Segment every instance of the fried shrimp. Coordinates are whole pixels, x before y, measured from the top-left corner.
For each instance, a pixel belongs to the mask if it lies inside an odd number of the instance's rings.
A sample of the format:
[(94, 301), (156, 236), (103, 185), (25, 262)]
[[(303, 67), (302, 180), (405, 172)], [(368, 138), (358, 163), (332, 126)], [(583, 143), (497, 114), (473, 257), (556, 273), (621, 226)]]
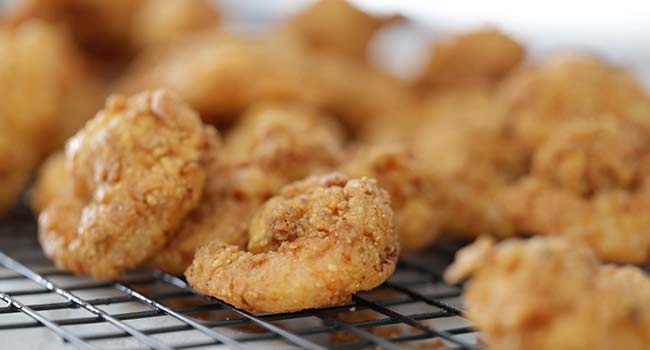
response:
[(463, 294), (468, 317), (485, 336), (486, 343), (490, 349), (544, 350), (549, 349), (647, 349), (650, 339), (650, 280), (640, 269), (633, 267), (620, 267), (601, 265), (593, 253), (582, 244), (558, 238), (533, 238), (529, 240), (508, 240), (498, 245), (486, 238), (482, 238), (471, 246), (460, 251), (455, 262), (446, 273), (446, 280), (453, 283), (465, 277), (472, 277)]
[(568, 121), (553, 131), (533, 156), (531, 174), (506, 191), (504, 203), (505, 211), (519, 231), (533, 234), (569, 236), (586, 243), (603, 259), (620, 262), (643, 263), (650, 261), (650, 241), (645, 228), (650, 222), (645, 212), (650, 200), (650, 187), (646, 179), (650, 170), (650, 143), (645, 133), (618, 119), (605, 117), (594, 121), (582, 120)]
[(347, 301), (354, 292), (371, 289), (384, 281), (394, 270), (399, 249), (397, 237), (393, 229), (393, 214), (389, 204), (388, 194), (376, 186), (375, 181), (367, 179), (349, 179), (340, 175), (333, 174), (320, 177), (313, 177), (289, 185), (282, 190), (279, 195), (267, 201), (254, 217), (251, 229), (251, 237), (265, 237), (270, 244), (257, 245), (275, 248), (262, 252), (244, 252), (235, 246), (214, 242), (200, 249), (186, 274), (189, 283), (198, 291), (221, 299), (237, 307), (264, 312), (285, 312), (337, 304)]
[(646, 134), (629, 124), (614, 118), (603, 117), (592, 121), (578, 119), (564, 122), (551, 132), (547, 139), (536, 151), (533, 157), (532, 175), (546, 180), (553, 184), (583, 196), (588, 196), (596, 192), (611, 189), (632, 190), (644, 180), (645, 172), (650, 171), (650, 143), (648, 143)]
[(165, 244), (187, 214), (198, 204), (205, 182), (204, 159), (208, 135), (196, 113), (165, 91), (144, 92), (128, 99), (121, 96), (109, 97), (106, 107), (67, 143), (66, 158), (73, 183), (74, 195), (51, 202), (39, 216), (39, 239), (46, 254), (53, 259), (60, 268), (79, 273), (87, 273), (99, 279), (117, 279), (127, 269), (137, 266)]
[(234, 162), (249, 162), (257, 165), (272, 176), (278, 176), (285, 182), (295, 181), (318, 172), (330, 170), (338, 166), (343, 154), (344, 137), (342, 128), (337, 121), (306, 106), (301, 106), (284, 104), (262, 104), (254, 107), (245, 114), (237, 125), (227, 136), (227, 149)]
[(187, 218), (176, 235), (154, 257), (152, 265), (169, 273), (182, 274), (190, 264), (197, 249), (213, 241), (245, 247), (248, 240), (249, 223), (254, 212), (266, 200), (277, 193), (286, 183), (335, 168), (341, 160), (343, 151), (343, 133), (337, 122), (306, 107), (275, 103), (257, 105), (247, 112), (226, 138), (226, 146), (221, 155), (212, 150), (213, 157), (208, 166), (208, 182), (199, 205)]
[(248, 231), (250, 220), (254, 212), (265, 200), (273, 195), (281, 185), (275, 178), (269, 177), (258, 167), (248, 164), (233, 164), (229, 162), (223, 153), (215, 152), (213, 147), (212, 157), (207, 166), (208, 177), (206, 187), (198, 206), (186, 217), (178, 231), (152, 258), (149, 265), (172, 274), (183, 274), (192, 261), (197, 250), (202, 246), (214, 241), (236, 245), (244, 249), (248, 240)]
[(633, 123), (642, 129), (649, 130), (650, 99), (638, 82), (623, 69), (606, 64), (593, 57), (583, 56), (569, 56), (552, 59), (542, 65), (525, 68), (515, 73), (503, 83), (499, 94), (509, 108), (509, 127), (514, 137), (529, 150), (538, 147), (558, 124), (568, 119), (577, 118), (594, 119), (606, 115), (612, 115)]
[(215, 26), (219, 23), (220, 16), (214, 4), (207, 0), (141, 0), (141, 4), (138, 9), (133, 15), (131, 22), (130, 36), (134, 46), (139, 50), (158, 45), (169, 43), (188, 33), (200, 31)]
[(398, 15), (385, 16), (379, 17), (373, 16), (355, 7), (345, 0), (321, 0), (294, 17), (288, 22), (286, 30), (294, 34), (309, 47), (314, 50), (335, 53), (347, 58), (364, 62), (367, 58), (369, 43), (376, 33), (383, 27), (399, 21), (403, 18)]
[(214, 31), (207, 31), (189, 35), (169, 46), (147, 51), (135, 61), (125, 79), (114, 88), (118, 91), (131, 92), (149, 88), (166, 87), (176, 92), (201, 114), (204, 120), (212, 122), (221, 122), (235, 118), (253, 104), (261, 100), (286, 100), (310, 103), (319, 105), (323, 97), (319, 87), (311, 77), (311, 68), (303, 48), (293, 42), (243, 36)]
[(37, 176), (36, 183), (31, 194), (31, 206), (35, 213), (39, 213), (47, 207), (52, 202), (67, 196), (72, 196), (73, 192), (72, 188), (73, 184), (70, 178), (70, 173), (66, 161), (65, 153), (62, 151), (58, 151), (47, 158), (40, 168)]
[(391, 207), (395, 213), (396, 223), (395, 228), (398, 235), (402, 254), (408, 254), (423, 248), (432, 243), (441, 231), (442, 219), (441, 214), (438, 210), (441, 204), (435, 182), (431, 181), (425, 174), (414, 154), (405, 147), (398, 144), (361, 147), (353, 151), (340, 168), (341, 172), (351, 177), (358, 177), (365, 176), (376, 179), (379, 185), (390, 193)]
[(511, 224), (503, 213), (499, 204), (501, 193), (505, 187), (510, 185), (527, 172), (526, 154), (514, 144), (507, 132), (506, 123), (506, 109), (487, 88), (469, 88), (441, 93), (427, 102), (425, 117), (412, 136), (413, 149), (426, 173), (440, 183), (438, 187), (443, 199), (438, 211), (444, 212), (445, 232), (473, 236), (487, 233), (503, 236), (511, 235), (515, 233)]
[(17, 203), (22, 190), (29, 178), (34, 166), (37, 162), (36, 156), (33, 150), (27, 146), (23, 147), (17, 146), (22, 144), (25, 141), (12, 135), (6, 130), (0, 129), (0, 217), (6, 215)]
[(100, 106), (98, 84), (84, 67), (84, 63), (63, 32), (44, 22), (32, 21), (13, 28), (0, 26), (0, 108), (0, 216), (15, 205), (20, 193), (35, 168), (42, 157), (57, 147), (90, 117), (95, 109)]
[(440, 89), (466, 86), (476, 84), (495, 84), (521, 63), (525, 55), (524, 48), (518, 43), (498, 30), (486, 29), (460, 35), (450, 40), (434, 44), (428, 66), (419, 84), (431, 89)]
[(219, 20), (217, 9), (206, 0), (55, 0), (23, 0), (4, 16), (9, 23), (17, 24), (36, 19), (44, 20), (67, 28), (72, 35), (75, 42), (88, 53), (99, 59), (118, 60), (132, 55), (145, 48), (170, 41), (182, 34), (204, 29), (217, 24)]

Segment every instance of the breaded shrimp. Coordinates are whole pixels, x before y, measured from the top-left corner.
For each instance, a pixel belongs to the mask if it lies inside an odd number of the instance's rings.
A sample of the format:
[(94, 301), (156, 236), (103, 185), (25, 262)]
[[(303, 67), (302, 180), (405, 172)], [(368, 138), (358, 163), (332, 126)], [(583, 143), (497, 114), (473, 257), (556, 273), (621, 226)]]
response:
[(84, 67), (83, 61), (61, 30), (42, 22), (32, 21), (13, 28), (0, 25), (0, 110), (0, 217), (16, 204), (20, 193), (42, 157), (60, 145), (84, 123), (101, 104), (99, 100), (100, 95), (97, 82)]
[(261, 100), (285, 100), (306, 102), (318, 105), (323, 98), (319, 87), (311, 76), (311, 67), (303, 48), (293, 42), (243, 36), (210, 30), (203, 32), (189, 35), (169, 46), (145, 51), (141, 57), (136, 60), (123, 80), (114, 89), (121, 92), (139, 91), (146, 88), (165, 87), (176, 92), (201, 114), (204, 120), (212, 122), (221, 122), (234, 119), (252, 104)]
[(243, 248), (248, 240), (248, 229), (250, 220), (253, 214), (263, 201), (273, 195), (281, 185), (275, 178), (267, 176), (260, 168), (249, 164), (232, 164), (223, 151), (222, 146), (214, 144), (210, 149), (209, 159), (206, 167), (207, 173), (207, 182), (201, 199), (198, 205), (185, 219), (178, 230), (165, 246), (153, 255), (149, 265), (172, 274), (182, 274), (191, 263), (197, 250), (202, 246), (214, 241), (236, 245)]
[(39, 213), (47, 207), (52, 202), (63, 197), (74, 195), (72, 187), (73, 185), (67, 165), (66, 157), (64, 151), (58, 151), (49, 156), (44, 163), (40, 167), (34, 187), (31, 191), (31, 206), (35, 213)]
[(426, 177), (419, 161), (409, 149), (398, 144), (380, 145), (362, 146), (352, 151), (351, 155), (347, 158), (340, 169), (342, 173), (354, 178), (364, 176), (376, 179), (379, 185), (390, 193), (391, 207), (395, 213), (396, 223), (395, 228), (399, 238), (401, 251), (404, 255), (423, 248), (434, 241), (441, 232), (442, 219), (440, 209), (440, 197), (438, 193), (437, 184)]
[(131, 23), (131, 31), (130, 36), (134, 46), (140, 51), (152, 46), (169, 43), (188, 33), (200, 31), (217, 25), (220, 19), (220, 15), (214, 3), (207, 0), (143, 0), (134, 14)]
[(621, 267), (601, 265), (593, 253), (581, 243), (557, 238), (533, 238), (529, 240), (509, 240), (497, 245), (491, 240), (482, 238), (471, 246), (460, 251), (455, 262), (446, 273), (446, 281), (454, 283), (465, 277), (472, 277), (463, 294), (468, 317), (484, 335), (488, 348), (505, 350), (606, 349), (647, 349), (650, 339), (650, 279), (637, 267)]
[(569, 236), (586, 243), (603, 259), (617, 262), (644, 263), (650, 261), (650, 237), (646, 233), (646, 228), (650, 223), (646, 210), (650, 202), (650, 185), (647, 180), (650, 169), (650, 143), (645, 133), (620, 120), (603, 117), (593, 121), (583, 120), (567, 121), (552, 133), (533, 156), (532, 174), (505, 191), (504, 210), (519, 231), (533, 234)]
[(344, 138), (342, 127), (332, 118), (308, 107), (286, 104), (261, 104), (254, 107), (245, 114), (236, 126), (226, 137), (227, 150), (234, 162), (249, 162), (259, 166), (270, 175), (282, 178), (285, 183), (301, 179), (317, 172), (331, 170), (337, 166), (342, 159)]
[(88, 70), (83, 60), (63, 31), (45, 22), (32, 21), (13, 28), (0, 26), (0, 82), (0, 128), (13, 135), (27, 147), (32, 148), (40, 156), (47, 153), (60, 146), (101, 106), (101, 95), (98, 83)]
[(11, 134), (10, 130), (0, 129), (0, 217), (4, 216), (15, 206), (19, 199), (21, 191), (29, 179), (32, 170), (37, 161), (37, 157), (33, 149), (26, 145), (21, 146), (24, 140)]
[(549, 60), (541, 65), (521, 69), (506, 80), (500, 90), (500, 96), (509, 108), (509, 128), (514, 137), (524, 146), (530, 150), (539, 146), (558, 123), (574, 118), (596, 119), (606, 115), (612, 115), (633, 123), (640, 128), (650, 131), (650, 99), (639, 83), (624, 69), (607, 64), (595, 58), (586, 56), (564, 56)]
[(560, 124), (551, 132), (546, 140), (535, 152), (532, 163), (532, 175), (546, 180), (553, 184), (581, 195), (589, 195), (599, 191), (614, 189), (632, 190), (644, 180), (645, 172), (650, 171), (650, 143), (647, 135), (630, 124), (613, 118), (604, 117), (594, 120), (571, 120)]
[(295, 35), (309, 47), (314, 50), (335, 53), (347, 58), (364, 62), (367, 58), (369, 43), (376, 33), (383, 27), (399, 21), (403, 18), (399, 15), (379, 16), (373, 16), (357, 8), (345, 0), (320, 0), (289, 20), (286, 30)]
[(506, 107), (486, 88), (468, 88), (460, 90), (451, 90), (438, 94), (427, 103), (423, 120), (411, 136), (414, 152), (421, 163), (422, 168), (439, 183), (437, 187), (443, 199), (437, 211), (444, 212), (445, 222), (444, 231), (459, 234), (474, 236), (482, 234), (511, 235), (515, 233), (512, 226), (503, 213), (499, 204), (501, 193), (505, 187), (527, 173), (527, 154), (515, 144), (508, 133), (506, 121)]
[(53, 259), (60, 268), (79, 273), (87, 273), (99, 279), (117, 279), (126, 270), (142, 263), (165, 244), (187, 214), (197, 205), (204, 186), (206, 175), (204, 164), (208, 135), (196, 113), (165, 91), (155, 91), (140, 94), (127, 99), (121, 96), (114, 96), (109, 99), (105, 108), (67, 143), (66, 156), (73, 184), (74, 195), (51, 202), (39, 216), (39, 239), (47, 255)]
[(523, 46), (506, 35), (494, 29), (484, 29), (477, 31), (461, 34), (447, 41), (434, 43), (427, 68), (420, 80), (420, 84), (429, 89), (443, 89), (467, 86), (477, 84), (493, 84), (504, 78), (507, 74), (521, 63), (525, 55)]
[(332, 174), (320, 177), (312, 177), (285, 187), (278, 196), (272, 198), (257, 212), (251, 227), (251, 237), (264, 236), (273, 241), (275, 249), (259, 253), (245, 252), (234, 246), (215, 242), (200, 249), (186, 274), (188, 281), (198, 291), (221, 299), (237, 307), (264, 312), (285, 312), (337, 304), (347, 301), (354, 292), (371, 289), (383, 282), (394, 270), (400, 246), (393, 228), (393, 214), (389, 204), (388, 194), (376, 186), (375, 181), (364, 178), (351, 180), (341, 175)]
[(215, 154), (208, 167), (208, 182), (199, 206), (185, 220), (178, 233), (154, 257), (152, 265), (169, 273), (182, 274), (190, 264), (197, 249), (213, 241), (244, 247), (248, 240), (249, 223), (254, 212), (266, 200), (277, 193), (281, 187), (292, 181), (335, 168), (342, 157), (343, 149), (342, 131), (336, 122), (305, 107), (276, 104), (264, 104), (255, 107), (244, 116), (226, 138), (226, 147), (223, 154)]
[(205, 0), (57, 0), (23, 0), (4, 16), (6, 21), (14, 25), (36, 19), (44, 20), (67, 28), (75, 41), (84, 51), (101, 60), (118, 60), (130, 57), (145, 48), (172, 41), (182, 34), (204, 29), (217, 24), (220, 18), (217, 8)]

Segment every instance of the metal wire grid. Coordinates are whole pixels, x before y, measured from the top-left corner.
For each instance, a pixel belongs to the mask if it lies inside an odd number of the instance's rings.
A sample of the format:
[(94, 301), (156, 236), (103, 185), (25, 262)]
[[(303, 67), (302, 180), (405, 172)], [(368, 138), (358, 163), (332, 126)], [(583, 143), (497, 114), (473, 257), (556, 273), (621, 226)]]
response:
[(182, 278), (156, 271), (145, 270), (129, 272), (120, 283), (96, 281), (58, 270), (44, 257), (34, 237), (35, 225), (32, 221), (20, 220), (0, 226), (0, 291), (0, 340), (14, 337), (29, 338), (28, 330), (46, 328), (64, 340), (46, 344), (48, 348), (76, 346), (81, 349), (222, 349), (409, 349), (414, 348), (477, 349), (477, 335), (462, 317), (459, 299), (460, 291), (441, 282), (440, 273), (451, 257), (454, 248), (446, 246), (435, 247), (421, 256), (402, 260), (396, 272), (386, 283), (372, 291), (356, 294), (348, 305), (280, 314), (255, 314), (235, 308), (216, 299), (196, 294)]

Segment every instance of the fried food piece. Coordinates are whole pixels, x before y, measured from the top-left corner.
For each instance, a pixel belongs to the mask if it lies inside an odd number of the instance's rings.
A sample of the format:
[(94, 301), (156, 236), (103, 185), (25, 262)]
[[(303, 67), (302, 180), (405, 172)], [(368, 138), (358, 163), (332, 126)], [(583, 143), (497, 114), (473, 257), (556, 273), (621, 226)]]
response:
[(584, 120), (568, 121), (556, 129), (533, 156), (532, 174), (507, 190), (504, 204), (508, 215), (520, 231), (534, 234), (571, 236), (586, 243), (603, 259), (620, 262), (643, 263), (650, 261), (650, 241), (645, 228), (650, 222), (645, 209), (650, 202), (650, 184), (646, 181), (650, 168), (650, 143), (645, 133), (618, 119), (605, 117), (594, 121)]
[(227, 136), (225, 154), (215, 155), (208, 168), (208, 182), (199, 206), (187, 218), (179, 231), (153, 259), (152, 265), (169, 273), (182, 274), (191, 263), (195, 253), (200, 247), (214, 241), (245, 247), (248, 240), (249, 223), (254, 212), (266, 200), (277, 193), (281, 187), (292, 181), (301, 179), (309, 175), (333, 169), (341, 161), (343, 150), (343, 136), (341, 128), (335, 121), (306, 107), (281, 104), (262, 104), (252, 108)]
[(650, 170), (650, 147), (646, 134), (628, 123), (612, 118), (603, 117), (595, 120), (571, 120), (559, 125), (536, 151), (533, 158), (532, 175), (544, 179), (552, 184), (584, 196), (588, 196), (598, 191), (613, 189), (631, 190), (644, 181), (645, 174)]
[(134, 63), (126, 77), (115, 89), (124, 92), (137, 91), (148, 88), (163, 87), (174, 90), (202, 115), (204, 120), (211, 122), (221, 122), (233, 119), (253, 104), (261, 100), (288, 100), (318, 105), (322, 99), (322, 93), (311, 77), (311, 68), (302, 48), (288, 41), (270, 40), (211, 31), (207, 31), (188, 36), (169, 46), (148, 51)]
[(10, 130), (0, 129), (0, 217), (4, 216), (15, 206), (18, 201), (21, 191), (29, 179), (32, 170), (37, 161), (37, 157), (34, 151), (27, 145), (23, 145), (24, 140), (11, 134)]
[(207, 31), (184, 38), (173, 45), (148, 51), (133, 64), (125, 78), (116, 85), (115, 90), (126, 92), (161, 86), (177, 91), (192, 106), (199, 111), (205, 121), (215, 123), (232, 121), (257, 102), (279, 101), (310, 105), (326, 110), (337, 117), (353, 131), (373, 123), (377, 116), (405, 109), (412, 104), (415, 98), (404, 82), (372, 68), (336, 55), (314, 54), (290, 36), (249, 37), (216, 31)]
[(304, 178), (317, 172), (323, 172), (335, 168), (342, 159), (343, 153), (344, 134), (342, 128), (337, 121), (306, 106), (302, 106), (283, 104), (261, 104), (250, 109), (232, 131), (227, 135), (227, 147), (229, 153), (235, 162), (250, 162), (259, 166), (265, 171), (273, 176), (278, 176), (286, 183)]
[(38, 173), (35, 186), (32, 190), (31, 197), (31, 206), (35, 213), (39, 213), (47, 207), (51, 203), (66, 196), (73, 196), (73, 184), (70, 177), (70, 172), (67, 168), (65, 153), (62, 151), (58, 151), (49, 156), (41, 166)]
[(39, 216), (39, 239), (46, 254), (53, 259), (60, 268), (79, 273), (87, 273), (99, 279), (118, 279), (125, 270), (139, 265), (165, 244), (187, 214), (198, 204), (205, 182), (204, 160), (208, 134), (196, 113), (165, 91), (144, 92), (128, 99), (116, 95), (109, 99), (105, 108), (67, 143), (66, 156), (73, 184), (74, 195), (51, 202)]
[(101, 103), (99, 101), (100, 94), (97, 82), (84, 67), (84, 63), (63, 32), (52, 26), (42, 22), (32, 21), (14, 28), (0, 26), (0, 105), (0, 210), (0, 217), (17, 202), (20, 193), (40, 159), (46, 154), (62, 144), (65, 139), (74, 133)]
[(523, 61), (525, 54), (524, 48), (517, 42), (503, 33), (493, 29), (485, 29), (462, 34), (446, 41), (434, 43), (429, 63), (421, 78), (420, 85), (433, 90), (484, 84), (494, 84), (503, 78)]
[(258, 167), (248, 164), (230, 164), (224, 155), (213, 151), (213, 157), (208, 164), (207, 171), (208, 177), (206, 186), (199, 204), (186, 218), (176, 234), (152, 258), (149, 265), (172, 274), (183, 274), (192, 261), (197, 250), (208, 243), (215, 241), (244, 248), (248, 240), (248, 232), (250, 221), (256, 209), (260, 207), (263, 201), (275, 194), (281, 184), (276, 178), (268, 176)]
[(189, 283), (198, 291), (221, 299), (237, 307), (260, 312), (287, 312), (342, 303), (348, 301), (352, 293), (373, 288), (383, 282), (394, 270), (399, 249), (397, 237), (393, 229), (393, 214), (389, 204), (388, 194), (376, 186), (375, 180), (364, 179), (349, 179), (340, 175), (332, 174), (320, 177), (312, 177), (285, 187), (279, 195), (267, 201), (254, 217), (251, 229), (251, 237), (259, 235), (268, 237), (276, 242), (277, 249), (259, 253), (244, 252), (235, 246), (214, 242), (200, 249), (186, 274)]
[(469, 318), (484, 335), (489, 348), (506, 350), (583, 349), (646, 349), (650, 338), (650, 279), (638, 268), (601, 265), (593, 253), (582, 244), (558, 238), (533, 238), (529, 240), (509, 240), (497, 245), (485, 238), (460, 251), (454, 264), (450, 267), (445, 276), (448, 281), (454, 283), (467, 276), (473, 277), (466, 287), (463, 297)]
[(9, 23), (21, 23), (36, 18), (59, 24), (67, 28), (74, 37), (75, 42), (87, 52), (100, 59), (129, 57), (144, 48), (170, 41), (182, 34), (207, 28), (218, 23), (219, 15), (215, 7), (205, 0), (55, 0), (24, 0), (6, 16)]
[(374, 36), (382, 27), (401, 21), (402, 17), (398, 15), (384, 16), (373, 16), (357, 8), (345, 0), (321, 0), (299, 13), (288, 22), (286, 30), (295, 35), (310, 48), (315, 50), (338, 54), (344, 57), (362, 62), (366, 62), (369, 43)]
[(405, 82), (377, 69), (351, 61), (336, 55), (320, 54), (322, 55), (312, 55), (310, 59), (311, 67), (310, 75), (315, 79), (325, 97), (324, 108), (339, 118), (345, 126), (355, 134), (362, 134), (376, 123), (380, 117), (382, 121), (386, 119), (399, 122), (414, 117), (407, 113), (416, 102), (416, 98)]
[(143, 0), (133, 16), (131, 34), (135, 47), (141, 50), (148, 47), (169, 43), (183, 35), (216, 26), (219, 22), (220, 16), (214, 4), (206, 0)]
[(588, 244), (603, 260), (639, 264), (650, 261), (650, 239), (645, 232), (650, 221), (645, 210), (650, 203), (650, 188), (646, 185), (631, 192), (623, 190), (613, 190), (595, 193), (589, 197), (582, 197), (571, 191), (557, 187), (537, 178), (531, 177), (525, 179), (506, 192), (505, 212), (519, 231), (531, 234), (567, 236)]
[(420, 167), (419, 159), (405, 147), (398, 144), (387, 144), (361, 147), (357, 148), (345, 161), (340, 169), (341, 172), (353, 178), (365, 176), (376, 179), (379, 185), (390, 193), (391, 207), (395, 213), (396, 222), (395, 229), (398, 235), (402, 254), (407, 254), (421, 249), (432, 243), (441, 232), (442, 220), (441, 214), (437, 209), (441, 206), (435, 183), (428, 178)]
[(136, 10), (141, 1), (124, 0), (24, 0), (7, 15), (9, 23), (22, 23), (35, 18), (63, 25), (74, 35), (75, 41), (88, 52), (98, 55), (111, 55), (122, 54), (125, 49), (124, 45), (129, 42), (129, 30), (132, 13)]
[(496, 99), (489, 89), (481, 88), (458, 89), (438, 94), (429, 101), (425, 109), (426, 114), (419, 126), (411, 136), (414, 151), (420, 162), (423, 169), (440, 184), (438, 187), (443, 198), (439, 211), (445, 212), (445, 231), (455, 233), (474, 236), (486, 233), (502, 235), (514, 234), (512, 226), (501, 211), (499, 203), (502, 190), (527, 172), (527, 154), (514, 145), (506, 127), (506, 107)]
[(14, 28), (0, 27), (0, 74), (0, 113), (3, 117), (0, 124), (3, 129), (12, 134), (27, 147), (32, 148), (39, 156), (47, 153), (59, 146), (90, 118), (101, 104), (99, 84), (90, 74), (74, 47), (68, 40), (64, 32), (44, 22), (32, 21)]
[(582, 56), (567, 56), (553, 59), (539, 66), (523, 69), (510, 77), (502, 86), (500, 94), (509, 107), (510, 128), (514, 137), (531, 151), (538, 147), (558, 124), (568, 119), (577, 118), (596, 119), (608, 114), (630, 121), (642, 129), (649, 130), (650, 100), (640, 84), (621, 68), (608, 65), (592, 57)]

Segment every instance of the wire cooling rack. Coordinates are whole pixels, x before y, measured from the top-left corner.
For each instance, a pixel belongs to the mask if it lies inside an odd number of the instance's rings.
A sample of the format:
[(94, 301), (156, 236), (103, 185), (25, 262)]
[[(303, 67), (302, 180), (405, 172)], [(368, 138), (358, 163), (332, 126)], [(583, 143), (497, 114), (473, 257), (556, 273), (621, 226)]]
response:
[(18, 215), (13, 220), (0, 225), (0, 347), (18, 349), (191, 349), (478, 349), (476, 333), (462, 316), (459, 298), (460, 289), (441, 283), (441, 272), (448, 263), (455, 249), (450, 244), (437, 246), (420, 255), (401, 260), (396, 272), (386, 283), (372, 291), (355, 294), (348, 305), (280, 314), (256, 314), (235, 308), (219, 300), (195, 293), (182, 278), (151, 270), (130, 271), (121, 282), (103, 282), (57, 270), (43, 255), (35, 237), (36, 225), (27, 215)]

